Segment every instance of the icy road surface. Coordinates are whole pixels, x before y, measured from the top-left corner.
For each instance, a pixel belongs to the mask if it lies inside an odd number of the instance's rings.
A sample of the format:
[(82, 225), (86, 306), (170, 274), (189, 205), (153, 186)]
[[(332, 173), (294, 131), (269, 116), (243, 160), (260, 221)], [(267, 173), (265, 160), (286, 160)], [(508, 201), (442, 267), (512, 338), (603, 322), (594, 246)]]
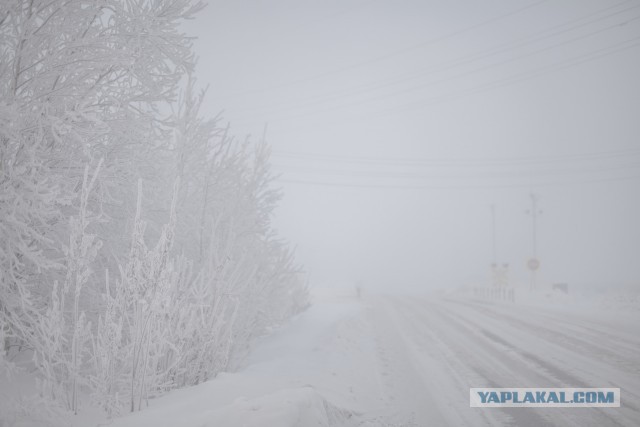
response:
[[(392, 411), (399, 411), (398, 421), (412, 421), (418, 426), (447, 425), (588, 426), (640, 425), (640, 319), (638, 315), (607, 313), (592, 314), (570, 313), (557, 308), (553, 310), (454, 298), (377, 298), (368, 308), (368, 316), (374, 328), (379, 359), (379, 371), (385, 404)], [(622, 408), (469, 408), (469, 387), (621, 387)]]
[[(640, 315), (636, 312), (569, 310), (564, 307), (536, 308), (518, 304), (497, 303), (452, 296), (368, 296), (361, 301), (351, 296), (318, 298), (311, 308), (274, 333), (261, 339), (240, 371), (226, 374), (199, 386), (173, 392), (153, 402), (150, 408), (113, 422), (112, 427), (136, 426), (209, 427), (218, 426), (275, 427), (338, 426), (474, 426), (491, 425), (524, 426), (640, 426)], [(469, 387), (620, 387), (622, 408), (469, 408)]]

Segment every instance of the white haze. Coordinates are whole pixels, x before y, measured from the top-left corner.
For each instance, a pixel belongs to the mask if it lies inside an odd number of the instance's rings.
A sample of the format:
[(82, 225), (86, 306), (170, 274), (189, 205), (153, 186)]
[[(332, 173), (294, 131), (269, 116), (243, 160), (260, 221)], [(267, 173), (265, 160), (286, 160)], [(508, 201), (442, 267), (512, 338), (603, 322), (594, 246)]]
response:
[[(640, 257), (640, 1), (571, 0), (399, 1), (363, 0), (212, 1), (207, 8), (197, 0), (1, 0), (0, 5), (0, 426), (216, 427), (221, 426), (340, 427), (640, 425)], [(485, 402), (505, 407), (475, 408), (476, 388), (509, 387)], [(514, 387), (562, 387), (566, 391), (524, 394), (523, 408), (506, 407), (520, 400)]]
[(267, 138), (273, 149), (272, 164), (285, 194), (274, 218), (276, 227), (294, 246), (313, 283), (348, 283), (360, 280), (367, 286), (416, 290), (489, 283), (492, 254), (490, 205), (496, 204), (497, 262), (509, 262), (512, 283), (529, 283), (525, 262), (531, 255), (530, 192), (539, 196), (538, 247), (541, 283), (565, 282), (582, 287), (638, 286), (640, 282), (640, 121), (640, 54), (640, 7), (633, 2), (583, 1), (390, 2), (388, 1), (264, 1), (214, 2), (184, 29), (196, 38), (198, 85), (210, 85), (205, 107), (209, 115), (223, 111), (236, 135), (248, 134), (259, 140), (267, 123)]

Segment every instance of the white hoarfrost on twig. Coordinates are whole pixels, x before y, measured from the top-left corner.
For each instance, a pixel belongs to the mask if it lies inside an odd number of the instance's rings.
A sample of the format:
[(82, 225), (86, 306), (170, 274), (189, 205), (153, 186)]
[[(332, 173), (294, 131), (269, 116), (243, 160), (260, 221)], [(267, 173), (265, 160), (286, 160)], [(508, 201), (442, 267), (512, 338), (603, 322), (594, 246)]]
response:
[(197, 94), (191, 76), (195, 62), (190, 39), (178, 30), (178, 24), (200, 10), (204, 4), (187, 0), (102, 0), (96, 3), (77, 0), (10, 0), (0, 3), (0, 339), (0, 368), (8, 373), (17, 369), (9, 360), (31, 363), (38, 375), (40, 397), (53, 407), (77, 413), (89, 396), (110, 415), (142, 408), (149, 399), (173, 388), (200, 383), (233, 366), (253, 338), (307, 307), (307, 292), (289, 249), (273, 235), (269, 219), (280, 193), (270, 187), (269, 151), (264, 141), (257, 146), (236, 142), (218, 118), (206, 120), (198, 112), (205, 92)]

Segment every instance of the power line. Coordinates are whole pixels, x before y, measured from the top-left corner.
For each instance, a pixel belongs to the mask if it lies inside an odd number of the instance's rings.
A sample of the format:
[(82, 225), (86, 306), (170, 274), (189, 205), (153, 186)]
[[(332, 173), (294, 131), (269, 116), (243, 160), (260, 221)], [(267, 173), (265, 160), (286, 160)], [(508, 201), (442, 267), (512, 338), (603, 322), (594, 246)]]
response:
[(463, 166), (476, 165), (493, 166), (503, 164), (513, 165), (575, 161), (585, 161), (617, 158), (624, 159), (635, 156), (640, 156), (640, 149), (627, 149), (621, 150), (550, 156), (511, 157), (483, 158), (388, 158), (365, 156), (351, 156), (295, 152), (276, 150), (272, 152), (273, 156), (308, 160), (332, 161), (332, 162), (381, 165), (396, 166), (409, 166), (413, 165), (420, 166), (425, 165), (429, 166), (440, 165), (448, 166), (457, 165)]
[(425, 47), (460, 35), (513, 16), (547, 2), (547, 0), (541, 0), (536, 2), (509, 12), (452, 32), (418, 44), (394, 51), (375, 57), (331, 70), (305, 78), (296, 80), (266, 88), (242, 92), (229, 95), (229, 97), (233, 97), (244, 96), (250, 94), (266, 92), (293, 86), (321, 79), (350, 70), (355, 69), (402, 55)]
[[(361, 94), (372, 93), (380, 89), (397, 85), (409, 81), (423, 78), (428, 75), (456, 68), (461, 65), (468, 64), (535, 43), (612, 17), (640, 7), (638, 4), (585, 22), (581, 21), (618, 7), (630, 1), (627, 1), (599, 10), (584, 17), (561, 24), (545, 30), (519, 41), (508, 43), (448, 62), (439, 66), (433, 66), (410, 74), (400, 78), (389, 79), (374, 83), (365, 84), (354, 90), (339, 92), (330, 96), (325, 95), (302, 103), (294, 103), (288, 102), (277, 104), (285, 107), (275, 109), (260, 107), (256, 107), (242, 110), (238, 112), (264, 111), (268, 113), (289, 111), (294, 109), (327, 103), (333, 100), (338, 100)], [(423, 85), (409, 87), (401, 91), (379, 96), (371, 99), (385, 98), (410, 91)], [(605, 31), (620, 26), (620, 22), (601, 30)], [(560, 46), (556, 45), (533, 53), (534, 54)], [(509, 62), (533, 55), (529, 54), (507, 61)], [(579, 39), (590, 36), (602, 31), (598, 31), (587, 34)], [(501, 63), (489, 66), (501, 65)]]
[[(359, 188), (389, 188), (426, 189), (527, 187), (537, 182), (537, 185), (553, 185), (565, 183), (579, 183), (602, 182), (635, 179), (640, 177), (628, 173), (640, 171), (640, 150), (633, 150), (614, 151), (553, 156), (545, 156), (484, 159), (460, 159), (453, 161), (448, 158), (444, 164), (441, 159), (386, 159), (358, 156), (311, 155), (303, 153), (298, 153), (292, 157), (298, 162), (303, 160), (307, 165), (279, 165), (283, 167), (304, 167), (293, 174), (324, 174), (324, 180), (299, 180), (287, 178), (290, 174), (286, 172), (278, 179), (283, 182), (314, 185), (354, 187)], [(335, 181), (343, 177), (372, 180), (386, 179), (399, 180), (428, 180), (439, 184), (408, 183), (364, 183)], [(428, 167), (420, 171), (353, 169), (355, 165), (370, 167)], [(318, 162), (348, 166), (352, 169), (319, 170), (309, 167), (309, 162)], [(507, 184), (486, 183), (494, 180), (510, 180)], [(479, 167), (493, 169), (485, 170), (469, 169)], [(611, 176), (611, 172), (625, 175)], [(438, 169), (445, 165), (449, 170)], [(609, 176), (596, 176), (605, 173)], [(472, 186), (466, 183), (473, 180)], [(563, 177), (565, 181), (556, 181)]]
[(569, 185), (577, 185), (609, 182), (630, 181), (637, 181), (640, 185), (640, 174), (638, 175), (629, 175), (614, 177), (587, 179), (576, 181), (559, 181), (536, 183), (513, 183), (491, 184), (477, 184), (471, 185), (467, 184), (455, 185), (448, 184), (439, 185), (433, 184), (429, 185), (425, 184), (367, 184), (303, 180), (295, 180), (291, 179), (275, 178), (275, 181), (282, 183), (312, 186), (347, 188), (376, 189), (422, 190), (469, 190), (492, 189), (515, 188), (548, 187), (555, 187)]
[[(429, 103), (425, 103), (421, 101), (414, 103), (405, 105), (406, 108), (392, 111), (394, 112), (404, 112), (421, 108), (480, 93), (528, 80), (557, 71), (565, 69), (588, 62), (640, 46), (640, 36), (638, 36), (621, 42), (574, 58), (534, 70), (506, 78), (497, 80), (484, 85), (481, 85), (453, 96), (442, 98), (434, 98), (435, 102)], [(639, 19), (639, 17), (633, 19)]]
[[(296, 25), (292, 28), (297, 29), (307, 29), (312, 26), (315, 26), (321, 23), (341, 17), (352, 13), (366, 6), (379, 1), (380, 0), (366, 0), (356, 4), (339, 10), (333, 13), (328, 14), (316, 19), (304, 22), (296, 22)], [(283, 35), (290, 33), (291, 28), (269, 34), (271, 37), (275, 37)]]
[[(363, 170), (336, 170), (300, 169), (287, 172), (287, 167), (274, 167), (287, 175), (291, 173), (295, 174), (318, 175), (318, 174), (344, 177), (368, 178), (417, 179), (456, 179), (461, 177), (458, 171), (454, 170), (446, 171), (424, 171), (422, 173), (395, 171)], [(466, 178), (464, 175), (471, 176), (475, 179), (483, 179), (532, 178), (536, 179), (543, 178), (547, 178), (551, 176), (564, 176), (594, 175), (593, 164), (590, 168), (574, 169), (559, 165), (557, 166), (561, 169), (555, 169), (503, 170), (473, 171), (466, 170), (461, 178)], [(600, 174), (604, 172), (618, 172), (630, 169), (640, 171), (640, 164), (639, 162), (624, 164), (598, 165), (597, 173)]]
[[(575, 178), (586, 175), (590, 176), (613, 172), (617, 173), (626, 172), (640, 171), (640, 163), (638, 158), (634, 161), (625, 163), (593, 164), (577, 168), (573, 165), (556, 165), (555, 169), (544, 168), (524, 169), (513, 170), (513, 165), (502, 165), (510, 168), (485, 170), (481, 171), (471, 170), (467, 167), (463, 169), (440, 170), (421, 170), (422, 173), (384, 170), (365, 170), (361, 169), (339, 170), (322, 170), (306, 168), (295, 170), (295, 165), (288, 165), (273, 168), (281, 171), (284, 178), (293, 175), (305, 174), (310, 175), (321, 175), (325, 178), (334, 179), (344, 177), (357, 178), (371, 180), (387, 179), (398, 180), (447, 180), (451, 181), (462, 180), (493, 180), (498, 179), (503, 180), (524, 179), (535, 180), (566, 177)], [(294, 172), (287, 172), (287, 167), (293, 166)]]
[[(321, 113), (334, 111), (339, 108), (345, 108), (369, 104), (373, 101), (382, 100), (397, 96), (403, 94), (412, 93), (417, 89), (437, 85), (488, 70), (509, 63), (513, 62), (555, 49), (562, 46), (594, 36), (603, 32), (618, 28), (623, 24), (617, 23), (596, 31), (567, 40), (531, 52), (473, 69), (437, 80), (426, 82), (396, 91), (391, 93), (379, 95), (348, 103), (344, 103), (321, 109), (317, 109), (300, 114), (272, 119), (271, 122), (284, 121), (289, 121), (295, 119), (303, 118)], [(635, 41), (640, 38), (636, 37), (611, 46), (607, 48), (592, 52), (585, 56), (592, 55), (611, 48), (615, 48), (631, 41)], [(625, 19), (624, 24), (640, 19), (640, 15), (629, 19)], [(552, 66), (569, 62), (576, 58), (572, 58), (567, 61), (562, 61), (557, 64), (552, 64)], [(522, 74), (509, 78), (519, 78)], [(527, 71), (524, 75), (531, 73)], [(496, 82), (491, 82), (491, 86)]]
[[(344, 118), (335, 120), (324, 120), (323, 125), (357, 121), (359, 120), (385, 117), (389, 114), (394, 114), (421, 109), (430, 106), (432, 106), (455, 100), (524, 81), (557, 71), (602, 58), (617, 53), (640, 46), (640, 37), (634, 37), (598, 50), (544, 67), (531, 71), (519, 74), (506, 78), (498, 79), (488, 83), (474, 87), (456, 94), (451, 94), (443, 96), (430, 98), (402, 105), (400, 108), (396, 107), (379, 110), (372, 112), (366, 113), (357, 117)], [(312, 114), (306, 114), (279, 120), (284, 121), (306, 117)], [(301, 127), (303, 126), (289, 126), (283, 132)], [(452, 79), (451, 78), (441, 80), (436, 83), (441, 83)], [(456, 76), (452, 78), (458, 78), (460, 76)]]

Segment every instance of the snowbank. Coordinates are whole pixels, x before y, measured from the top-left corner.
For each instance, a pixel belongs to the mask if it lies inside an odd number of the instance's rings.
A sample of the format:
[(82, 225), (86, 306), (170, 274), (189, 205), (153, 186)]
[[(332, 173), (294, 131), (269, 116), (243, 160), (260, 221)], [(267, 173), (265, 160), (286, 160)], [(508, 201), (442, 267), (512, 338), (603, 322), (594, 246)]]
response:
[(164, 396), (149, 402), (149, 408), (108, 422), (108, 426), (117, 427), (152, 426), (156, 427), (261, 426), (295, 427), (314, 426), (352, 426), (360, 409), (375, 404), (377, 386), (371, 374), (375, 360), (371, 354), (371, 334), (364, 331), (368, 326), (363, 320), (362, 312), (366, 306), (352, 296), (321, 295), (316, 293), (311, 307), (276, 331), (258, 340), (241, 369), (235, 373), (222, 373), (212, 380), (197, 386), (171, 392)]

